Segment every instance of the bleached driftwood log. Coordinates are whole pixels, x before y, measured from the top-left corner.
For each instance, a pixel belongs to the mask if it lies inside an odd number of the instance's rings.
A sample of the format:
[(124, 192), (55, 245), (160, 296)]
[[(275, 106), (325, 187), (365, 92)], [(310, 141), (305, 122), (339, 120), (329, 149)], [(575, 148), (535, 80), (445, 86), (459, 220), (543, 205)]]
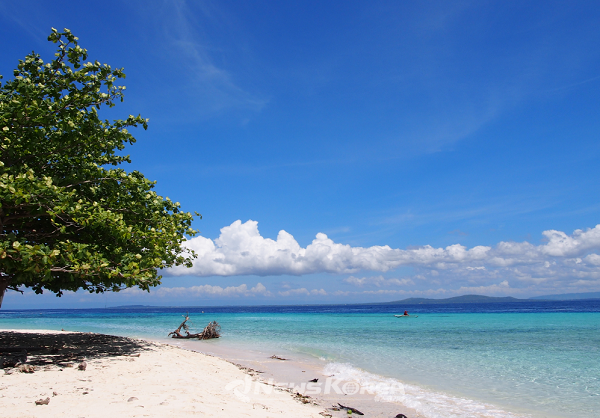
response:
[[(173, 338), (189, 339), (193, 338), (197, 338), (201, 340), (215, 338), (219, 338), (221, 328), (219, 324), (215, 321), (210, 322), (204, 329), (201, 333), (190, 334), (189, 329), (187, 322), (189, 319), (189, 315), (185, 315), (184, 320), (176, 330), (167, 334)], [(182, 328), (186, 335), (181, 335)]]

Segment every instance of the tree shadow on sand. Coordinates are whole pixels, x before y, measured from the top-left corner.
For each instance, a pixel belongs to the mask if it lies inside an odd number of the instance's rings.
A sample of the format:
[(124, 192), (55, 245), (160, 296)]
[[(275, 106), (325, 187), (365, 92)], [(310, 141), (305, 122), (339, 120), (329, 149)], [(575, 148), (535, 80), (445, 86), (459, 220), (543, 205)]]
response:
[(2, 331), (0, 335), (0, 368), (14, 367), (16, 364), (23, 363), (39, 366), (46, 366), (53, 365), (67, 367), (78, 361), (121, 356), (134, 356), (143, 351), (150, 350), (154, 347), (154, 343), (123, 337), (90, 333), (73, 333), (69, 332), (47, 333)]

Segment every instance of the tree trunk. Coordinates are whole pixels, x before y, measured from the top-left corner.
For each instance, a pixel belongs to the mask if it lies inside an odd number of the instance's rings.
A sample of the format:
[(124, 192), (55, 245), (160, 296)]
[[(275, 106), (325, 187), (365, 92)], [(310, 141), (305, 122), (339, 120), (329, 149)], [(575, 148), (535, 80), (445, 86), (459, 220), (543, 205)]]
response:
[(0, 278), (0, 307), (1, 309), (3, 299), (6, 289), (8, 285), (8, 281), (9, 280)]

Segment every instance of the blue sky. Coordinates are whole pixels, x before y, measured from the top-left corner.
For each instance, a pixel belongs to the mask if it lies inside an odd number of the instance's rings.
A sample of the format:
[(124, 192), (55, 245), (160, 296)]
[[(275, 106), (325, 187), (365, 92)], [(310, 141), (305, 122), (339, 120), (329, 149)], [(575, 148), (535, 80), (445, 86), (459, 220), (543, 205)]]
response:
[(108, 114), (115, 119), (139, 113), (150, 120), (149, 130), (135, 132), (138, 143), (128, 149), (134, 162), (129, 166), (158, 181), (157, 192), (204, 216), (194, 224), (203, 236), (188, 243), (202, 254), (191, 271), (167, 271), (161, 287), (148, 294), (132, 289), (115, 294), (95, 296), (80, 292), (62, 297), (7, 294), (3, 307), (79, 307), (133, 304), (160, 305), (213, 305), (376, 302), (416, 297), (449, 297), (467, 293), (517, 297), (600, 290), (600, 196), (598, 187), (600, 147), (600, 3), (585, 1), (377, 1), (283, 2), (261, 1), (160, 1), (48, 2), (23, 0), (19, 3), (0, 1), (1, 73), (9, 79), (19, 60), (34, 49), (49, 61), (56, 46), (46, 41), (51, 27), (72, 29), (91, 59), (126, 68), (126, 100)]

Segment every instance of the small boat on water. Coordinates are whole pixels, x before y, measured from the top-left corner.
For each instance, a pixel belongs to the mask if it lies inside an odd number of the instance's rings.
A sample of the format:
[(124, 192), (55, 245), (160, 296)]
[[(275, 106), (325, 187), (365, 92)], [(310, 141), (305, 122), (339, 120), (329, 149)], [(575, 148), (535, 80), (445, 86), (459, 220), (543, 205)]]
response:
[(417, 315), (394, 315), (395, 317), (400, 318), (406, 318), (410, 317), (412, 318), (416, 318), (419, 316)]

